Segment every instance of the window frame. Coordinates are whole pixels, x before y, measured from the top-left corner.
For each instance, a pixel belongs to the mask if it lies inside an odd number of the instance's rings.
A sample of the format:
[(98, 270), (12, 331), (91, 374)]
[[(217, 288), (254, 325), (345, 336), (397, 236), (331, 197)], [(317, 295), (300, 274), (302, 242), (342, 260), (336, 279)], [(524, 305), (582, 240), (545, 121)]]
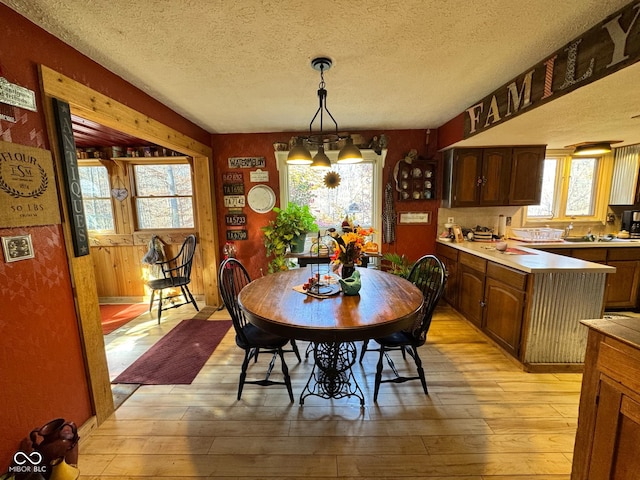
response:
[[(549, 225), (572, 222), (587, 225), (605, 225), (610, 192), (613, 167), (613, 154), (597, 155), (586, 157), (573, 157), (573, 150), (547, 150), (545, 160), (552, 157), (558, 161), (554, 190), (553, 211), (551, 217), (528, 217), (528, 207), (525, 207), (523, 219), (526, 226), (538, 226), (542, 224)], [(565, 216), (567, 205), (571, 162), (573, 158), (577, 159), (586, 158), (597, 158), (596, 177), (593, 183), (594, 198), (593, 203), (593, 214), (586, 216)]]
[[(383, 149), (380, 155), (369, 149), (361, 149), (364, 162), (373, 163), (372, 196), (372, 226), (375, 231), (372, 241), (380, 244), (382, 228), (383, 183), (383, 171), (387, 154), (387, 150)], [(279, 174), (280, 194), (280, 207), (285, 209), (288, 204), (289, 200), (289, 184), (288, 165), (286, 161), (288, 155), (287, 151), (275, 151), (276, 163)], [(332, 165), (337, 162), (338, 151), (331, 150), (325, 152), (331, 161)], [(317, 152), (311, 151), (312, 157)]]
[[(131, 213), (135, 232), (164, 231), (188, 232), (194, 230), (198, 224), (194, 177), (194, 171), (192, 158), (187, 156), (166, 158), (158, 157), (144, 158), (146, 157), (127, 159), (131, 188)], [(193, 226), (177, 228), (167, 227), (158, 227), (142, 228), (140, 225), (137, 203), (138, 198), (153, 198), (155, 197), (139, 196), (137, 189), (135, 167), (138, 165), (146, 166), (159, 165), (186, 165), (190, 168), (191, 191), (191, 195), (178, 195), (165, 198), (191, 198), (191, 203), (193, 219)]]
[[(104, 168), (107, 174), (107, 180), (110, 192), (114, 187), (112, 183), (111, 173), (108, 167), (99, 160), (88, 159), (78, 159), (78, 168), (89, 167), (100, 167)], [(99, 235), (108, 234), (115, 234), (117, 230), (116, 206), (114, 202), (114, 197), (110, 193), (109, 197), (113, 227), (113, 230), (103, 230), (89, 229), (87, 224), (88, 232)], [(82, 193), (83, 207), (84, 210), (85, 199), (99, 199), (106, 200), (106, 197), (89, 197)], [(86, 210), (84, 215), (88, 216)]]

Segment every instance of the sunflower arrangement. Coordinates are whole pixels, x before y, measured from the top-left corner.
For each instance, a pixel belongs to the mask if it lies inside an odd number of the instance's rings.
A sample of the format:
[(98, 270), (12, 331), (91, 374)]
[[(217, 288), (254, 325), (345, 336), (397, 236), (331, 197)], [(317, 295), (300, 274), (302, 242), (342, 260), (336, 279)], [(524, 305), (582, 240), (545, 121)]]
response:
[(355, 227), (353, 231), (344, 233), (333, 237), (336, 242), (338, 247), (331, 258), (333, 264), (360, 265), (363, 252), (371, 242), (367, 241), (367, 237), (371, 236), (374, 232), (374, 228), (367, 228)]

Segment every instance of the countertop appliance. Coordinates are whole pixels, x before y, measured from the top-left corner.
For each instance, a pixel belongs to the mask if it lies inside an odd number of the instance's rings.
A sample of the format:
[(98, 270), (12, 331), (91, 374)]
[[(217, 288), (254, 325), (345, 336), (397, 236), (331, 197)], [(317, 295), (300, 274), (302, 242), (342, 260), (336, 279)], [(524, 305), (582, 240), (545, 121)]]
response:
[(640, 210), (624, 210), (622, 216), (621, 229), (629, 232), (631, 238), (640, 238)]

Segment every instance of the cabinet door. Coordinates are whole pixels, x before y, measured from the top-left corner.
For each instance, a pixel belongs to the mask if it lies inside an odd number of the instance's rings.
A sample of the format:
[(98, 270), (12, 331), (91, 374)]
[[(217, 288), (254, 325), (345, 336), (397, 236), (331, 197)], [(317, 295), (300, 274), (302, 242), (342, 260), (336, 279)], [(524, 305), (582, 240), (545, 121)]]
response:
[(509, 196), (509, 205), (536, 205), (540, 203), (543, 177), (543, 169), (545, 154), (545, 146), (536, 146), (534, 147), (517, 147), (512, 149), (512, 159), (511, 182)]
[(451, 202), (453, 207), (459, 207), (478, 206), (480, 189), (479, 180), (481, 180), (482, 166), (482, 149), (461, 149), (454, 152)]
[(616, 273), (608, 274), (605, 298), (605, 308), (630, 308), (635, 309), (638, 305), (638, 290), (640, 278), (640, 261), (609, 261), (607, 264), (616, 268)]
[(504, 205), (508, 205), (509, 192), (511, 175), (511, 148), (488, 148), (483, 150), (482, 165), (482, 171), (480, 193), (480, 205), (488, 206), (493, 205), (499, 206)]
[(483, 307), (485, 275), (463, 264), (459, 264), (458, 281), (459, 279), (459, 295), (458, 299), (459, 311), (471, 322), (480, 327), (482, 322), (482, 315)]
[(599, 399), (597, 409), (590, 466), (588, 476), (589, 480), (637, 480), (640, 469), (640, 455), (638, 455), (638, 446), (640, 442), (640, 404), (622, 392), (613, 381), (604, 377), (600, 384)]
[(452, 260), (444, 257), (443, 262), (447, 270), (447, 274), (448, 274), (443, 295), (445, 300), (453, 307), (457, 307), (458, 277), (457, 279), (458, 271), (458, 266), (457, 261)]
[(483, 320), (483, 331), (510, 353), (517, 358), (519, 352), (525, 293), (495, 279), (487, 277), (485, 289), (485, 304)]

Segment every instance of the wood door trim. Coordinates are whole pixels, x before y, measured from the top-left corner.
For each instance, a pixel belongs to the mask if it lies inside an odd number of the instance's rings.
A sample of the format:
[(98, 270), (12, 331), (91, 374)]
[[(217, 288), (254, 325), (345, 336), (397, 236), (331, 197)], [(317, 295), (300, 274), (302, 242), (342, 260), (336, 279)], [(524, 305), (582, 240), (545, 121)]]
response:
[[(213, 193), (212, 162), (212, 147), (203, 144), (74, 80), (45, 66), (39, 65), (44, 109), (52, 153), (56, 164), (57, 178), (62, 178), (61, 164), (51, 101), (52, 96), (69, 103), (72, 112), (88, 119), (167, 148), (179, 151), (194, 158), (194, 184), (197, 197), (196, 208), (197, 225), (203, 261), (203, 279), (205, 287), (205, 300), (207, 305), (220, 306), (216, 274), (218, 259), (217, 219)], [(60, 202), (64, 217), (63, 228), (75, 301), (89, 390), (97, 423), (101, 423), (113, 413), (114, 409), (103, 338), (100, 322), (98, 298), (91, 256), (74, 257), (69, 224), (69, 215), (64, 202)], [(58, 190), (61, 197), (67, 193), (59, 183)]]

